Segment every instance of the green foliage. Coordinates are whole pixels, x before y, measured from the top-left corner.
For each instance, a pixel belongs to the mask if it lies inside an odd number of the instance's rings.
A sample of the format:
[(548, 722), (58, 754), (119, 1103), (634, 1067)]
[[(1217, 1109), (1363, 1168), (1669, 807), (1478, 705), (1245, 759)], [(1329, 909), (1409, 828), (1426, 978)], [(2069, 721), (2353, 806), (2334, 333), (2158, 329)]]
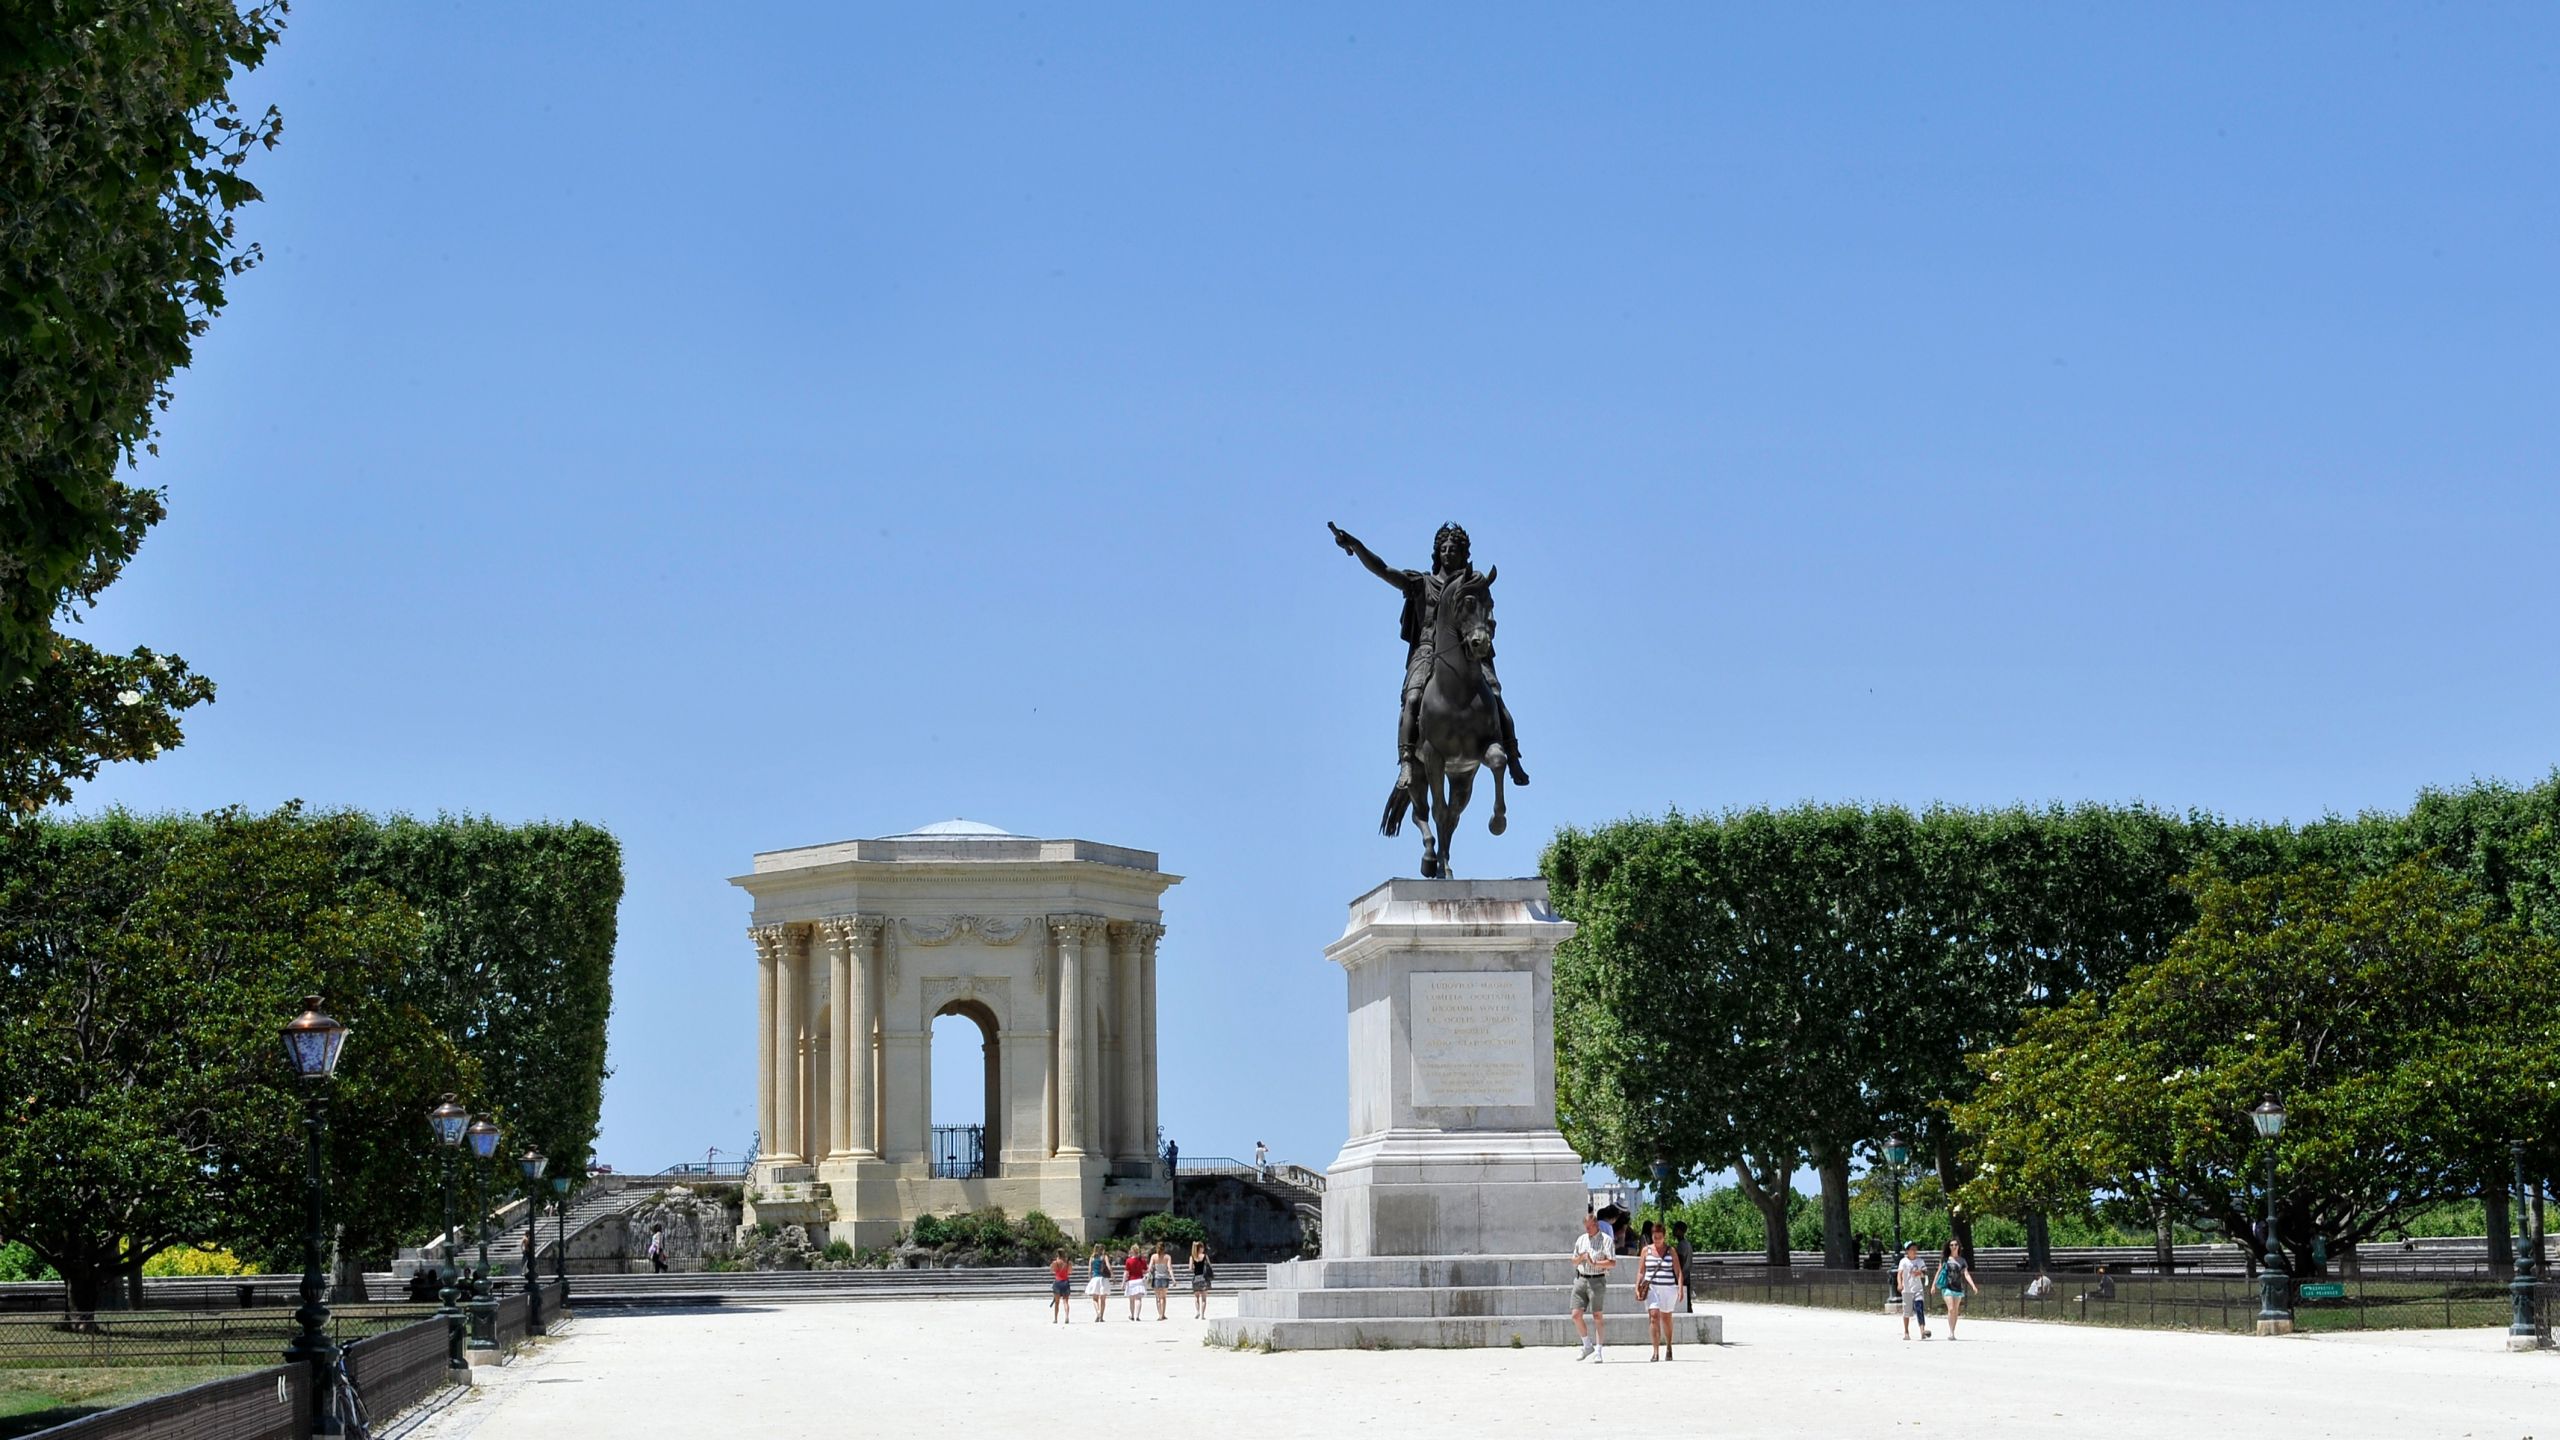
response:
[(283, 1065), (277, 1031), (306, 994), (322, 994), (360, 1038), (333, 1092), (341, 1172), (378, 1179), (358, 1156), (367, 1128), (395, 1124), (423, 1135), (406, 1080), (421, 1053), (442, 1051), (442, 1039), (397, 1000), (399, 974), (418, 942), (415, 914), (378, 886), (341, 881), (336, 826), (285, 810), (261, 817), (226, 811), (198, 819), (139, 820), (118, 813), (83, 823), (18, 826), (0, 836), (0, 1070), (8, 1113), (0, 1127), (0, 1229), (25, 1242), (66, 1278), (75, 1308), (95, 1308), (106, 1281), (136, 1272), (146, 1258), (180, 1242), (225, 1242), (254, 1255), (278, 1252), (298, 1223), (301, 1100)]
[(500, 1193), (517, 1183), (512, 1158), (529, 1140), (573, 1174), (589, 1154), (599, 1088), (618, 864), (610, 837), (582, 826), (499, 827), (483, 821), (378, 822), (356, 815), (309, 816), (290, 806), (273, 814), (40, 821), (0, 831), (0, 1229), (24, 1241), (65, 1276), (79, 1305), (94, 1306), (107, 1284), (173, 1244), (222, 1245), (271, 1270), (299, 1265), (302, 1100), (285, 1075), (276, 1031), (315, 992), (353, 1032), (336, 1081), (327, 1088), (332, 1212), (347, 1252), (371, 1260), (434, 1221), (445, 1154), (432, 1148), (422, 1114), (447, 1089), (507, 1126), (506, 1163), (492, 1174)]
[(1191, 1243), (1207, 1240), (1207, 1232), (1199, 1222), (1191, 1218), (1164, 1213), (1156, 1213), (1141, 1217), (1134, 1229), (1135, 1238), (1147, 1245), (1160, 1243), (1186, 1254)]
[[(355, 827), (346, 853), (349, 874), (378, 883), (417, 909), (423, 928), (418, 962), (404, 970), (403, 997), (458, 1041), (479, 1067), (480, 1089), (464, 1100), (504, 1118), (509, 1157), (531, 1145), (549, 1157), (553, 1173), (584, 1174), (600, 1115), (618, 908), (623, 886), (619, 845), (608, 832), (579, 822), (508, 825), (477, 817), (441, 817), (433, 822), (397, 817)], [(497, 1183), (505, 1189), (522, 1187), (512, 1164)]]
[(50, 1280), (58, 1278), (55, 1271), (41, 1260), (29, 1246), (18, 1240), (0, 1244), (0, 1282), (16, 1282)]
[(177, 713), (212, 698), (213, 686), (176, 659), (144, 649), (113, 656), (63, 633), (60, 625), (111, 585), (165, 509), (160, 494), (125, 481), (122, 469), (153, 444), (155, 411), (167, 407), (170, 380), (226, 301), (225, 284), (258, 258), (235, 238), (234, 212), (259, 197), (241, 170), (252, 149), (274, 146), (282, 124), (274, 111), (245, 120), (227, 93), (236, 73), (258, 66), (282, 29), (283, 3), (240, 9), (230, 0), (163, 0), (149, 4), (56, 0), (0, 9), (0, 245), (0, 811), (17, 816), (68, 799), (68, 787), (113, 759), (147, 759), (181, 741)]
[(2493, 1176), (2510, 1138), (2530, 1138), (2546, 1149), (2560, 1132), (2560, 947), (2492, 909), (2460, 876), (2416, 860), (2358, 878), (2322, 864), (2248, 881), (2204, 877), (2194, 886), (2199, 919), (2161, 961), (2138, 968), (2111, 998), (2089, 993), (2028, 1022), (2014, 1043), (1975, 1061), (1984, 1085), (1953, 1117), (1976, 1140), (1982, 1171), (1958, 1196), (1977, 1209), (2077, 1208), (2092, 1192), (2122, 1197), (2137, 1210), (2215, 1227), (2262, 1250), (2264, 1148), (2244, 1113), (2260, 1095), (2282, 1095), (2290, 1118), (2276, 1157), (2281, 1242), (2303, 1269), (2316, 1235), (2334, 1249), (2398, 1230), (2429, 1209), (2476, 1192)]
[(854, 1247), (846, 1240), (830, 1240), (823, 1252), (823, 1258), (828, 1262), (839, 1265), (847, 1265), (853, 1261), (855, 1254)]
[[(935, 1252), (944, 1262), (989, 1264), (1044, 1263), (1058, 1250), (1071, 1248), (1070, 1241), (1050, 1217), (1036, 1210), (1015, 1221), (1009, 1221), (1003, 1209), (991, 1207), (963, 1214), (918, 1217), (900, 1241)], [(875, 1263), (886, 1264), (889, 1257), (882, 1253)]]

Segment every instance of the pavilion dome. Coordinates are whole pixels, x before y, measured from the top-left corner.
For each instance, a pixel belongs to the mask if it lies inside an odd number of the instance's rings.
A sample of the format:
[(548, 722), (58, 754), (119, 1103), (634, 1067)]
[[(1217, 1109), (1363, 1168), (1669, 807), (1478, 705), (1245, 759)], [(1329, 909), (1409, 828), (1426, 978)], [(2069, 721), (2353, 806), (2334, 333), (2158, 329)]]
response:
[(996, 826), (968, 819), (956, 817), (883, 838), (888, 839), (980, 839), (1025, 838)]

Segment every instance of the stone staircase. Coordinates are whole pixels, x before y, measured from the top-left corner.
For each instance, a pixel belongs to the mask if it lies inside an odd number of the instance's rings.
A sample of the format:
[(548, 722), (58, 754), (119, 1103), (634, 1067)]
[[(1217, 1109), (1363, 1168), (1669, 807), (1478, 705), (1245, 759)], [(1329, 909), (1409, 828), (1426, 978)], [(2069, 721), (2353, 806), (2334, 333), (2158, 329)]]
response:
[[(1359, 1348), (1476, 1348), (1575, 1345), (1580, 1340), (1570, 1318), (1573, 1267), (1567, 1257), (1536, 1255), (1305, 1260), (1269, 1265), (1266, 1289), (1239, 1292), (1237, 1316), (1210, 1321), (1209, 1342), (1284, 1350)], [(1613, 1276), (1605, 1304), (1605, 1342), (1620, 1346), (1646, 1344), (1647, 1323), (1628, 1276)], [(1674, 1317), (1677, 1343), (1722, 1344), (1722, 1317), (1695, 1312)]]

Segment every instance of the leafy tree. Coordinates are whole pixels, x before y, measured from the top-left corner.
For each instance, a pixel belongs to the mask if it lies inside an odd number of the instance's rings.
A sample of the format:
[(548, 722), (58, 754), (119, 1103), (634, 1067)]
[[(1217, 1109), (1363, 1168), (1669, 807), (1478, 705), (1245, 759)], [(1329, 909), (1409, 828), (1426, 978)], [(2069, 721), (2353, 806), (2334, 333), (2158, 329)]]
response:
[(169, 382), (227, 299), (226, 283), (257, 261), (258, 249), (237, 239), (234, 214), (259, 196), (241, 170), (252, 150), (275, 145), (282, 125), (276, 111), (245, 119), (228, 92), (235, 75), (260, 64), (282, 29), (282, 0), (242, 10), (231, 0), (32, 0), (0, 9), (0, 387), (0, 769), (0, 804), (19, 814), (65, 797), (65, 786), (111, 759), (145, 759), (179, 741), (178, 712), (211, 698), (212, 687), (170, 656), (105, 654), (56, 628), (110, 585), (164, 512), (162, 497), (121, 477), (138, 452), (156, 449), (154, 415), (170, 400)]
[(2199, 878), (2196, 922), (2158, 963), (2137, 968), (2110, 999), (2089, 992), (2028, 1022), (2015, 1042), (1979, 1060), (1981, 1091), (1953, 1109), (1956, 1126), (1974, 1137), (1981, 1172), (1958, 1197), (1980, 1211), (2084, 1208), (2091, 1194), (2125, 1197), (2264, 1249), (2263, 1155), (2245, 1112), (2262, 1094), (2280, 1094), (2290, 1115), (2278, 1156), (2279, 1239), (2296, 1271), (2307, 1268), (2315, 1236), (2341, 1252), (2475, 1190), (2482, 1161), (2512, 1138), (2560, 1134), (2560, 945), (2492, 915), (2477, 890), (2438, 866), (2409, 860), (2360, 878), (2323, 865), (2249, 879)]
[(10, 1111), (0, 1129), (0, 1226), (63, 1276), (74, 1309), (93, 1310), (152, 1256), (178, 1243), (222, 1243), (254, 1253), (287, 1253), (298, 1226), (300, 1107), (277, 1037), (305, 994), (321, 994), (360, 1037), (334, 1090), (340, 1170), (377, 1183), (361, 1152), (370, 1122), (409, 1104), (402, 1050), (436, 1043), (419, 1018), (379, 1001), (417, 941), (414, 913), (378, 887), (342, 885), (331, 835), (289, 809), (262, 817), (228, 811), (196, 820), (138, 820), (119, 814), (72, 826), (20, 826), (0, 841), (0, 1094)]

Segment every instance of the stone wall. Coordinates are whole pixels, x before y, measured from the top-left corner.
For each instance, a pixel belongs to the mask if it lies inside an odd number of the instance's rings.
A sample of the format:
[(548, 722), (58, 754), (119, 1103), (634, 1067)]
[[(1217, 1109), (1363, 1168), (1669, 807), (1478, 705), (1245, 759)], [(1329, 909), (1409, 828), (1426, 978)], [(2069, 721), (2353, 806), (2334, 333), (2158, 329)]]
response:
[(1199, 1222), (1207, 1231), (1213, 1257), (1233, 1261), (1266, 1261), (1292, 1259), (1301, 1253), (1302, 1222), (1293, 1205), (1235, 1175), (1179, 1176), (1176, 1186), (1176, 1214)]

